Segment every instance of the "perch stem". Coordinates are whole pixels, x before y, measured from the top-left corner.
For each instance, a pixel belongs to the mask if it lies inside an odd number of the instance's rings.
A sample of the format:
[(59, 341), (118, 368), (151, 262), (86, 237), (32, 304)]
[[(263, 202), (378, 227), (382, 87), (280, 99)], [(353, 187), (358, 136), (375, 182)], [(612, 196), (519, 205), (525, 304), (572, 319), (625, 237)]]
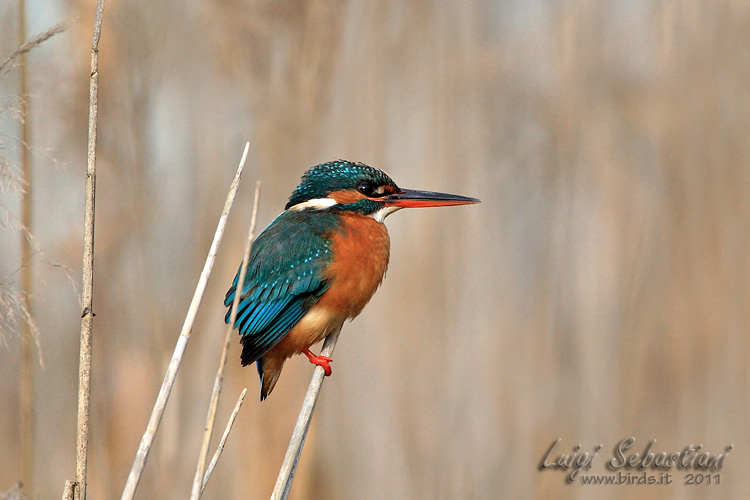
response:
[[(326, 372), (322, 366), (316, 366), (294, 429), (270, 500), (287, 500), (293, 479), (311, 422), (313, 414)], [(327, 336), (320, 355), (330, 357), (334, 350), (340, 330), (336, 330)]]

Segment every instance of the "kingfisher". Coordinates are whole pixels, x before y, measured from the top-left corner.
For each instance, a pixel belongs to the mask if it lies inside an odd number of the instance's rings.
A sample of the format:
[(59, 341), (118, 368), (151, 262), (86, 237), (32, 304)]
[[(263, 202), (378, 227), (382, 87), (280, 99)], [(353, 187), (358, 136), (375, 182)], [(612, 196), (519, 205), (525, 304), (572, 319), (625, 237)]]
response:
[[(331, 357), (314, 355), (309, 348), (343, 326), (345, 321), (359, 315), (383, 280), (389, 263), (390, 239), (383, 221), (388, 215), (402, 208), (451, 206), (479, 203), (478, 199), (443, 193), (402, 189), (383, 171), (361, 163), (339, 160), (314, 166), (305, 172), (282, 212), (258, 236), (252, 246), (234, 325), (241, 337), (243, 367), (256, 362), (261, 385), (260, 400), (265, 400), (277, 383), (285, 361), (296, 354), (305, 354), (311, 363), (324, 367), (326, 377), (331, 374)], [(229, 324), (240, 273), (239, 269), (225, 297), (224, 305), (229, 308), (224, 318)]]

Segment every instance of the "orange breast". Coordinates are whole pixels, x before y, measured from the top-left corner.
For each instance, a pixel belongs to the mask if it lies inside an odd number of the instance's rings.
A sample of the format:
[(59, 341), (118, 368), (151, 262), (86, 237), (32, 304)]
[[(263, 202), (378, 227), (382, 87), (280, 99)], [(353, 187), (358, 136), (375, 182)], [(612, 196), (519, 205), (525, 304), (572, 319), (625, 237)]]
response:
[(388, 265), (390, 248), (390, 240), (385, 226), (371, 218), (357, 214), (342, 215), (342, 227), (331, 235), (333, 260), (326, 270), (326, 278), (332, 283), (319, 300), (276, 346), (265, 355), (269, 367), (274, 363), (283, 363), (283, 360), (318, 342), (344, 323), (347, 319), (356, 317), (372, 297), (383, 279)]
[(383, 280), (389, 262), (390, 240), (385, 225), (371, 218), (357, 214), (349, 214), (342, 216), (342, 229), (332, 236), (332, 248), (333, 260), (326, 272), (327, 276), (331, 281), (331, 286), (322, 296), (317, 305), (330, 311), (339, 316), (344, 320), (358, 315), (369, 301)]

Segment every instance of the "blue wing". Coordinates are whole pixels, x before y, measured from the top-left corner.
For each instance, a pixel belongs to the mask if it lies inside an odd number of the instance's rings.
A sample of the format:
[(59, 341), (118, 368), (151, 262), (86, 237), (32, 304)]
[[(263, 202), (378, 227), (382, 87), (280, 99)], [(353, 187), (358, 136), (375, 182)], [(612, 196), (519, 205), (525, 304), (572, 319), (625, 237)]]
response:
[[(335, 216), (327, 214), (291, 211), (281, 213), (258, 237), (253, 244), (247, 272), (234, 325), (242, 336), (242, 364), (247, 365), (256, 361), (281, 340), (318, 300), (328, 287), (324, 272), (331, 260), (330, 241), (327, 236), (335, 226)], [(229, 308), (224, 321), (229, 324), (239, 276), (239, 270), (223, 302)]]

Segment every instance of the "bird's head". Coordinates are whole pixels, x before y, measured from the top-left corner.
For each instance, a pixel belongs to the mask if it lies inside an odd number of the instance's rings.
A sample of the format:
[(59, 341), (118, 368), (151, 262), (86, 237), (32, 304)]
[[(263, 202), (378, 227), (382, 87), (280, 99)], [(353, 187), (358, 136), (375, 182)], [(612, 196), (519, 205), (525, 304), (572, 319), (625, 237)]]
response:
[(383, 171), (361, 163), (339, 160), (314, 166), (304, 174), (301, 182), (290, 197), (285, 209), (290, 210), (328, 210), (349, 211), (372, 217), (380, 222), (389, 214), (402, 208), (447, 206), (479, 203), (481, 200), (450, 194), (402, 189)]

